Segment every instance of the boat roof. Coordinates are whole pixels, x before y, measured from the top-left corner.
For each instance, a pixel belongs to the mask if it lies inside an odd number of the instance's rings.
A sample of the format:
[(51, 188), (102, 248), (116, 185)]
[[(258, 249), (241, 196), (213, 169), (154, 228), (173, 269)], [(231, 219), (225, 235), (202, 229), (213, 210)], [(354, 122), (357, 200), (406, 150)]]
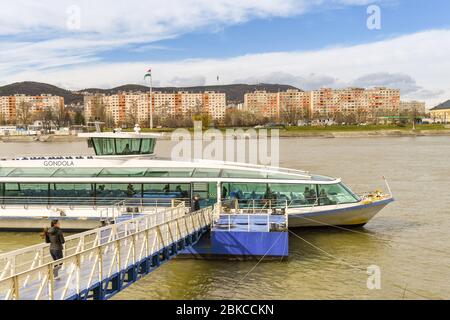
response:
[(315, 175), (305, 171), (243, 163), (208, 160), (174, 161), (169, 159), (155, 158), (151, 159), (147, 158), (101, 158), (90, 156), (52, 156), (50, 157), (25, 157), (0, 161), (0, 181), (12, 181), (11, 177), (19, 180), (26, 178), (116, 178), (132, 177), (137, 178), (189, 178), (194, 181), (198, 179), (247, 181), (260, 180), (303, 182), (310, 181), (329, 183), (341, 180), (320, 175)]
[(93, 132), (91, 133), (78, 133), (78, 137), (87, 138), (132, 138), (136, 139), (153, 138), (157, 138), (162, 137), (162, 134), (158, 133), (146, 133), (124, 132)]

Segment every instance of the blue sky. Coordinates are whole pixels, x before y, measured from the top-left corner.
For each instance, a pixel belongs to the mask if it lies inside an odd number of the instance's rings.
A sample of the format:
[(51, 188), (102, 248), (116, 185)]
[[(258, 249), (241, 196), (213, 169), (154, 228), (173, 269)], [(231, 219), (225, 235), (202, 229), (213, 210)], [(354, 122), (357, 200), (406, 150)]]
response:
[(400, 1), (379, 2), (382, 15), (382, 27), (379, 31), (369, 30), (366, 26), (367, 6), (334, 6), (316, 9), (307, 14), (282, 18), (256, 19), (241, 24), (220, 28), (216, 30), (201, 30), (181, 35), (177, 38), (147, 43), (154, 46), (142, 51), (134, 51), (141, 45), (108, 52), (104, 54), (104, 58), (112, 61), (152, 59), (161, 60), (196, 58), (223, 58), (247, 54), (261, 53), (273, 51), (315, 50), (332, 46), (351, 45), (370, 42), (401, 35), (432, 29), (450, 28), (450, 1), (440, 0), (404, 0)]
[[(450, 49), (450, 1), (442, 0), (327, 0), (213, 0), (167, 0), (163, 2), (152, 0), (107, 1), (69, 0), (19, 0), (4, 4), (0, 24), (0, 75), (0, 85), (16, 81), (43, 81), (71, 89), (90, 87), (110, 87), (127, 83), (143, 83), (142, 74), (149, 67), (153, 67), (153, 80), (156, 85), (176, 85), (183, 86), (209, 84), (216, 84), (218, 74), (220, 84), (233, 83), (277, 82), (294, 85), (307, 90), (325, 86), (333, 87), (386, 85), (400, 88), (405, 99), (426, 100), (429, 106), (450, 98), (450, 82), (444, 74), (450, 74), (450, 60), (447, 53)], [(368, 30), (366, 22), (368, 18), (367, 9), (370, 5), (378, 5), (381, 13), (381, 30)]]

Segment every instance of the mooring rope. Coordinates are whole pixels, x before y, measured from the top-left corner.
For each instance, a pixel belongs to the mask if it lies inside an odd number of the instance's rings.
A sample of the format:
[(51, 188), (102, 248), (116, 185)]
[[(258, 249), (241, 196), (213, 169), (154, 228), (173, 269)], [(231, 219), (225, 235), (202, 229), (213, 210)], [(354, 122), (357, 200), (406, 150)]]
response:
[(282, 235), (283, 233), (280, 232), (280, 234), (276, 240), (277, 241), (274, 241), (270, 248), (266, 250), (264, 254), (250, 270), (235, 284), (231, 298), (232, 298), (235, 296), (237, 287), (242, 281), (246, 279), (249, 274), (254, 270), (256, 269), (256, 268), (260, 263), (267, 255), (270, 251), (275, 245), (278, 241)]
[[(331, 257), (341, 263), (351, 267), (353, 269), (360, 271), (364, 270), (365, 273), (368, 269), (356, 266), (355, 266), (350, 263), (349, 263), (344, 260), (337, 257), (323, 249), (313, 244), (302, 237), (301, 237), (292, 231), (288, 229), (289, 233), (290, 233), (298, 238), (311, 246), (317, 250), (318, 250), (324, 253), (330, 257)], [(423, 295), (413, 291), (409, 289), (407, 289), (407, 286), (403, 287), (393, 283), (391, 283), (391, 285), (401, 289), (408, 292), (412, 293), (420, 297), (430, 300), (432, 300), (432, 298)]]
[[(372, 234), (365, 232), (358, 231), (353, 229), (347, 228), (340, 226), (330, 224), (317, 220), (309, 218), (303, 217), (300, 218), (303, 219), (313, 222), (318, 223), (324, 226), (331, 227), (342, 230), (347, 231), (358, 234), (360, 234), (374, 238), (377, 240), (386, 242), (397, 243), (401, 243), (411, 245), (411, 243), (407, 242), (409, 243), (399, 240), (394, 240), (381, 237), (377, 235)], [(415, 245), (419, 248), (423, 249), (438, 252), (449, 256), (449, 252), (434, 248), (429, 247), (425, 247), (421, 245)]]

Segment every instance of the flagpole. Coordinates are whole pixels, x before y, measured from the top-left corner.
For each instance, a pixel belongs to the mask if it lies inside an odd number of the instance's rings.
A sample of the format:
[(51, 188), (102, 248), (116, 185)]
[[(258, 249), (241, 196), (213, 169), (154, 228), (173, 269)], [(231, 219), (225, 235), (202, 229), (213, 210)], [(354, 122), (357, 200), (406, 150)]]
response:
[(150, 107), (150, 129), (153, 129), (153, 116), (152, 99), (152, 76), (150, 73), (150, 93), (149, 97), (150, 101), (149, 103)]

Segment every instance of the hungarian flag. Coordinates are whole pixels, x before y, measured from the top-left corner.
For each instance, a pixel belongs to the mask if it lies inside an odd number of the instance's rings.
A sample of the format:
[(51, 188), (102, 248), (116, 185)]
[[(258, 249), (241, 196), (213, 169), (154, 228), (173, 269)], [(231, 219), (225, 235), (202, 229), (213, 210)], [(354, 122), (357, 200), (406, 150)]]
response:
[(152, 68), (148, 69), (144, 76), (144, 81), (147, 77), (151, 77), (151, 69)]

